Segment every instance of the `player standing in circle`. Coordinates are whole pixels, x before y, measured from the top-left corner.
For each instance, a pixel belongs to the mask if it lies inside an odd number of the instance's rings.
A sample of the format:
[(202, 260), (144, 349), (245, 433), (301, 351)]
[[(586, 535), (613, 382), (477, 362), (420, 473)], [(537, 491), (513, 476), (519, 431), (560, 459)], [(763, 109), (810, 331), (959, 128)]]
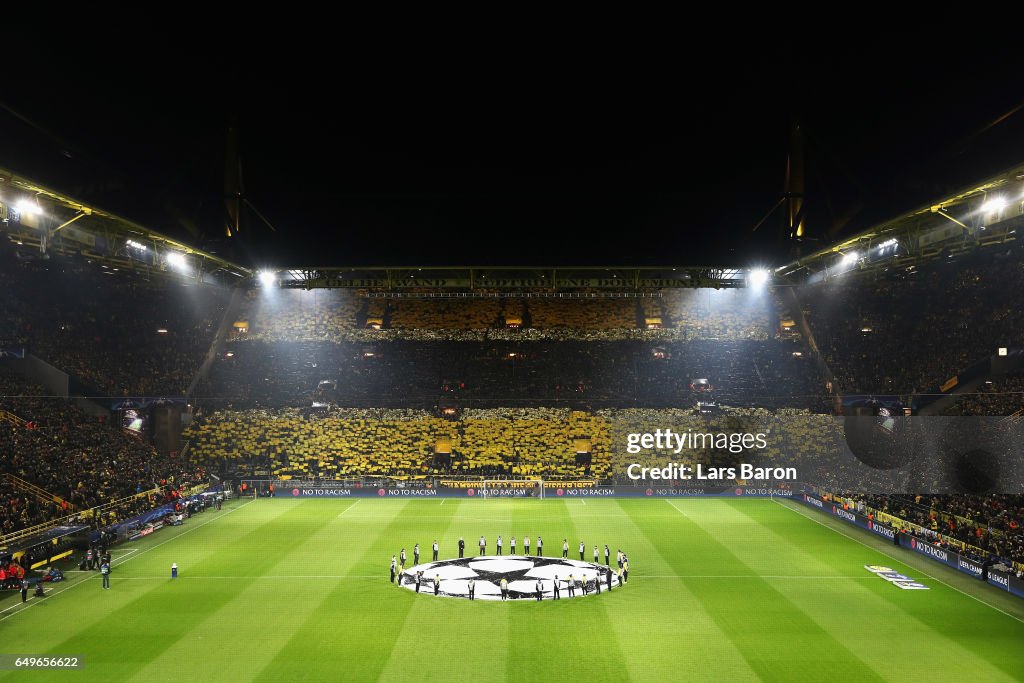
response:
[(568, 595), (570, 598), (575, 597), (575, 583), (574, 576), (571, 572), (568, 578), (567, 585)]
[(479, 556), (485, 556), (486, 542), (484, 536), (481, 536), (479, 542)]
[(567, 559), (569, 547), (567, 541), (567, 539), (563, 539), (562, 556), (563, 558)]
[(507, 600), (508, 594), (508, 583), (506, 578), (502, 577), (500, 581), (500, 585), (501, 597), (502, 601)]
[(502, 556), (503, 544), (502, 536), (498, 534), (496, 541), (496, 551), (498, 556)]
[(439, 547), (437, 539), (434, 539), (432, 547), (433, 557), (433, 561), (438, 561), (438, 555)]
[(609, 547), (606, 543), (604, 546), (604, 550), (605, 562), (606, 566), (610, 566), (610, 551)]
[(553, 585), (553, 599), (558, 600), (560, 599), (560, 593), (559, 580), (557, 575), (555, 575)]
[(403, 547), (400, 552), (400, 562), (401, 570), (404, 571), (407, 559), (406, 551)]
[(581, 540), (579, 544), (579, 552), (580, 560), (582, 561), (584, 560), (585, 546), (584, 542)]
[(465, 543), (464, 538), (460, 536), (458, 543), (459, 553), (459, 557), (460, 559), (464, 557)]
[(473, 578), (469, 578), (467, 586), (468, 586), (468, 595), (470, 600), (475, 600), (475, 581)]
[(596, 564), (600, 563), (599, 562), (599, 549), (597, 545), (595, 545), (593, 551), (593, 562)]
[(516, 538), (514, 535), (510, 540), (510, 555), (514, 556), (515, 554), (516, 556)]
[(537, 540), (537, 551), (536, 555), (539, 557), (543, 556), (543, 542), (541, 536), (538, 535)]
[(419, 558), (420, 554), (419, 543), (415, 543), (413, 551), (414, 555), (414, 565), (418, 565), (420, 562)]
[(524, 536), (523, 542), (524, 556), (529, 556), (530, 550), (530, 540), (529, 536)]
[(390, 582), (393, 584), (395, 581), (397, 570), (396, 572), (397, 564), (397, 560), (393, 554), (390, 565)]
[(543, 589), (543, 585), (542, 581), (538, 578), (536, 585), (536, 601), (542, 601)]
[(434, 581), (434, 592), (435, 596), (439, 595), (440, 579), (439, 574), (435, 574)]
[(583, 595), (586, 596), (588, 593), (588, 577), (584, 574), (581, 578), (581, 586)]

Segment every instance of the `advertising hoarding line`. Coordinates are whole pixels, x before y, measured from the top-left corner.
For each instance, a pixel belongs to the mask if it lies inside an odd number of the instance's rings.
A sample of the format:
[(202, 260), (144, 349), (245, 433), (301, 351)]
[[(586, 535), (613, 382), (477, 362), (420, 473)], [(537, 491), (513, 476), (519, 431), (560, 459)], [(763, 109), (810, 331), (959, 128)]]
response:
[[(788, 506), (773, 498), (774, 502), (785, 508), (856, 542), (873, 551), (878, 552), (898, 562), (904, 563), (901, 559), (889, 553), (873, 547), (852, 535), (848, 534), (841, 530), (830, 526), (797, 508)], [(1014, 615), (976, 596), (962, 590), (922, 570), (919, 570), (925, 577), (929, 578), (994, 610), (1019, 622), (1024, 623), (1024, 619)]]

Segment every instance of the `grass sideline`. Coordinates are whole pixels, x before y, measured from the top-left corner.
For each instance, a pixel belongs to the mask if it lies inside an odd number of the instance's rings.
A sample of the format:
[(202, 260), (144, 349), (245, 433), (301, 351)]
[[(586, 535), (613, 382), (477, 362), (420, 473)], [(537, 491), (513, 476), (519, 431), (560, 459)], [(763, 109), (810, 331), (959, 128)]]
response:
[[(2, 671), (2, 680), (163, 680), (171, 676), (201, 680), (508, 681), (577, 677), (582, 680), (787, 680), (839, 675), (852, 681), (945, 679), (957, 671), (976, 681), (1024, 680), (1024, 623), (999, 591), (850, 529), (834, 528), (827, 516), (800, 509), (797, 503), (755, 499), (589, 500), (585, 506), (566, 501), (456, 500), (260, 500), (213, 510), (129, 546), (136, 551), (115, 560), (111, 591), (101, 591), (99, 576), (77, 574), (37, 604), (0, 613), (0, 652), (43, 656), (83, 655), (86, 665), (79, 671)], [(495, 536), (545, 536), (547, 554), (556, 553), (567, 536), (573, 551), (579, 542), (623, 548), (631, 555), (631, 582), (621, 590), (572, 601), (504, 604), (416, 595), (387, 583), (390, 556), (418, 542), (426, 552), (435, 536), (441, 543), (441, 558), (456, 556), (455, 541), (462, 534), (471, 550), (482, 532), (492, 546)], [(930, 591), (902, 591), (864, 570), (864, 564), (884, 564), (925, 582)], [(180, 566), (179, 580), (168, 578), (172, 561)], [(3, 599), (0, 610), (21, 603)]]

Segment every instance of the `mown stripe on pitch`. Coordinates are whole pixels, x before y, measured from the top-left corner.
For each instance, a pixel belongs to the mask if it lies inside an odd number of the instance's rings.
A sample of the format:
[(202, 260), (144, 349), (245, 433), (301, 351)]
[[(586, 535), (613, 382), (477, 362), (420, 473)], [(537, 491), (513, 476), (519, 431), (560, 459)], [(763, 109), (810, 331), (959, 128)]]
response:
[[(613, 524), (602, 520), (598, 526), (608, 527), (600, 532), (615, 540), (609, 545), (613, 552), (620, 547), (631, 557), (631, 580), (621, 591), (616, 591), (608, 602), (608, 609), (612, 613), (617, 636), (630, 654), (630, 664), (638, 680), (663, 680), (672, 679), (722, 681), (761, 680), (733, 643), (707, 612), (690, 585), (679, 580), (667, 558), (675, 551), (675, 537), (669, 535), (659, 538), (656, 544), (650, 543), (636, 523), (637, 517), (651, 517), (654, 501), (607, 500), (598, 502), (618, 510), (619, 521)], [(669, 580), (653, 582), (636, 580), (637, 572), (649, 572), (672, 576)]]
[[(322, 526), (302, 543), (285, 553), (269, 550), (278, 561), (268, 572), (281, 578), (271, 582), (261, 575), (220, 609), (196, 625), (187, 638), (180, 640), (138, 674), (139, 679), (158, 680), (162, 673), (189, 659), (198, 644), (210, 645), (230, 634), (230, 641), (239, 645), (222, 648), (215, 656), (193, 665), (189, 670), (203, 677), (215, 678), (225, 671), (258, 671), (271, 661), (294, 633), (307, 622), (309, 614), (321, 604), (327, 591), (341, 580), (340, 572), (349, 569), (357, 557), (369, 547), (373, 537), (361, 532), (363, 526), (349, 515), (365, 504), (356, 500), (303, 500), (302, 505), (307, 517), (306, 524), (313, 520), (326, 519), (328, 523)], [(288, 578), (288, 571), (295, 572), (307, 566), (316, 555), (324, 555), (324, 548), (344, 548), (345, 552), (333, 557), (334, 567), (340, 576), (335, 579), (300, 580)], [(398, 506), (388, 506), (387, 511), (398, 513)]]
[[(138, 671), (182, 638), (186, 638), (195, 624), (223, 606), (255, 579), (250, 577), (233, 584), (194, 582), (186, 584), (168, 579), (167, 583), (155, 585), (140, 597), (107, 614), (102, 622), (80, 631), (74, 636), (51, 648), (53, 652), (88, 653), (91, 675), (109, 679), (126, 678)], [(266, 523), (255, 527), (227, 544), (214, 549), (209, 557), (188, 568), (201, 574), (206, 566), (217, 566), (222, 560), (221, 553), (247, 558), (246, 565), (255, 573), (262, 573), (276, 562), (274, 554), (254, 552), (270, 543), (282, 548), (298, 544), (317, 531), (320, 525), (285, 525), (285, 532), (272, 536)], [(272, 518), (276, 526), (292, 517), (302, 515), (301, 506), (290, 506), (285, 512)], [(111, 624), (136, 626), (127, 638), (111, 638)], [(116, 585), (116, 576), (112, 575), (112, 585)], [(101, 674), (96, 672), (97, 666), (102, 666)]]
[[(386, 665), (408, 615), (418, 596), (388, 583), (388, 567), (391, 556), (397, 554), (401, 544), (405, 543), (410, 562), (416, 535), (428, 533), (433, 521), (416, 516), (416, 508), (422, 501), (369, 501), (359, 511), (360, 517), (396, 505), (402, 506), (380, 529), (366, 532), (371, 543), (350, 568), (349, 574), (367, 575), (371, 570), (381, 575), (380, 583), (340, 581), (326, 594), (318, 607), (309, 614), (305, 622), (279, 650), (274, 660), (252, 675), (252, 679), (270, 681), (293, 680), (341, 680), (350, 681), (377, 680)], [(454, 510), (456, 506), (444, 506), (443, 511)]]
[[(380, 677), (380, 681), (436, 681), (445, 682), (470, 676), (480, 682), (505, 679), (507, 662), (502, 645), (509, 637), (508, 623), (505, 612), (512, 606), (486, 601), (473, 601), (412, 594), (415, 599)], [(488, 522), (483, 526), (476, 520), (483, 511), (493, 518), (512, 519), (513, 504), (498, 500), (492, 501), (470, 500), (447, 505), (442, 509), (451, 514), (443, 531), (436, 525), (428, 543), (436, 536), (441, 544), (440, 558), (457, 557), (457, 538), (461, 533), (467, 541), (467, 555), (478, 555), (478, 540), (481, 533), (487, 538), (489, 554), (494, 554), (497, 533), (508, 534), (501, 530), (501, 523)], [(428, 580), (425, 592), (433, 591)], [(417, 503), (426, 510), (427, 501)], [(433, 526), (443, 520), (430, 520)], [(494, 506), (501, 506), (496, 514)]]
[[(932, 675), (940, 677), (952, 667), (967, 667), (975, 677), (993, 680), (999, 675), (995, 670), (983, 671), (986, 663), (1017, 680), (1024, 679), (1024, 654), (1020, 651), (1024, 638), (1024, 625), (925, 577), (920, 578), (930, 588), (928, 592), (902, 591), (884, 582), (859, 583), (846, 589), (850, 595), (870, 594), (879, 598), (878, 612), (890, 615), (888, 623), (893, 626), (893, 607), (909, 621), (900, 630), (901, 656), (914, 658), (916, 674), (925, 675), (930, 667)], [(797, 526), (784, 536), (773, 533), (781, 542), (807, 556), (820, 555), (823, 541), (828, 544), (833, 560), (851, 567), (861, 567), (865, 564), (895, 565), (892, 558), (856, 543), (836, 531), (818, 524), (778, 505), (739, 505), (734, 503), (735, 511), (769, 528), (796, 522)], [(919, 576), (913, 569), (895, 566), (913, 576)], [(854, 609), (865, 604), (860, 600), (853, 600)], [(892, 641), (880, 639), (879, 645), (886, 646)]]
[[(81, 580), (92, 585), (84, 586), (69, 582), (67, 588), (57, 589), (30, 609), (3, 623), (4, 647), (11, 652), (28, 652), (49, 651), (93, 626), (102, 627), (106, 640), (116, 636), (127, 626), (122, 622), (109, 622), (109, 615), (138, 598), (141, 593), (159, 587), (158, 582), (135, 582), (118, 585), (122, 576), (146, 571), (146, 567), (154, 567), (149, 573), (158, 569), (164, 577), (169, 577), (170, 559), (165, 560), (171, 553), (175, 558), (188, 557), (190, 565), (216, 553), (229, 539), (238, 535), (239, 529), (252, 528), (253, 524), (242, 519), (258, 513), (249, 500), (237, 505), (233, 504), (210, 522), (205, 520), (194, 526), (189, 524), (146, 537), (138, 546), (141, 552), (131, 554), (123, 565), (115, 560), (112, 575), (112, 590), (103, 591), (98, 573)], [(287, 509), (277, 507), (277, 514), (283, 514)], [(160, 540), (165, 532), (169, 536)]]
[[(528, 679), (563, 677), (570, 673), (587, 681), (621, 681), (633, 678), (623, 651), (617, 639), (612, 637), (614, 630), (607, 611), (607, 590), (600, 595), (555, 601), (547, 599), (540, 603), (505, 605), (508, 614), (509, 636), (506, 647), (508, 666), (505, 681), (520, 681)], [(590, 506), (572, 506), (578, 509), (571, 511), (564, 501), (524, 501), (518, 508), (513, 528), (530, 534), (535, 552), (537, 533), (545, 538), (544, 556), (561, 556), (562, 539), (568, 536), (571, 558), (578, 558), (579, 530), (573, 520), (572, 512), (585, 512)], [(541, 505), (546, 513), (542, 521), (534, 521), (532, 517), (537, 505)]]
[[(732, 586), (714, 586), (704, 582), (683, 579), (720, 628), (733, 642), (747, 662), (761, 678), (772, 680), (792, 680), (799, 677), (818, 678), (826, 671), (841, 671), (844, 678), (860, 681), (884, 680), (878, 673), (767, 581), (757, 578), (745, 584), (745, 592), (734, 591)], [(695, 562), (716, 567), (741, 567), (751, 574), (758, 574), (754, 570), (689, 515), (680, 514), (675, 522), (638, 518), (635, 523), (651, 544), (660, 539), (659, 547), (665, 548), (672, 539), (678, 539), (679, 552), (671, 558), (678, 573), (688, 573), (682, 568)], [(746, 542), (757, 544), (759, 530), (756, 525), (745, 525)], [(702, 499), (693, 502), (700, 505), (715, 502)], [(770, 545), (764, 544), (764, 552), (774, 552)]]

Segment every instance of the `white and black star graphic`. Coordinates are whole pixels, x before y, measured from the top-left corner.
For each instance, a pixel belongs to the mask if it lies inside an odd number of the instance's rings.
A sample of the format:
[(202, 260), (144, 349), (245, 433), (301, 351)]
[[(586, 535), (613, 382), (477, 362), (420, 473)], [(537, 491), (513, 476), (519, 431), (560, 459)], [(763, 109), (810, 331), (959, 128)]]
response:
[[(476, 579), (476, 599), (500, 599), (500, 580), (506, 579), (510, 599), (535, 598), (538, 579), (543, 586), (545, 596), (552, 596), (554, 580), (557, 576), (564, 589), (569, 576), (573, 576), (578, 586), (581, 580), (607, 582), (609, 569), (601, 565), (588, 562), (561, 558), (539, 557), (480, 556), (425, 563), (409, 569), (401, 576), (400, 585), (415, 591), (415, 574), (420, 570), (429, 582), (438, 574), (441, 579), (440, 595), (454, 597), (468, 597), (468, 579)], [(612, 585), (616, 587), (620, 584), (616, 575), (612, 574)], [(578, 591), (576, 596), (583, 596), (582, 591)]]

